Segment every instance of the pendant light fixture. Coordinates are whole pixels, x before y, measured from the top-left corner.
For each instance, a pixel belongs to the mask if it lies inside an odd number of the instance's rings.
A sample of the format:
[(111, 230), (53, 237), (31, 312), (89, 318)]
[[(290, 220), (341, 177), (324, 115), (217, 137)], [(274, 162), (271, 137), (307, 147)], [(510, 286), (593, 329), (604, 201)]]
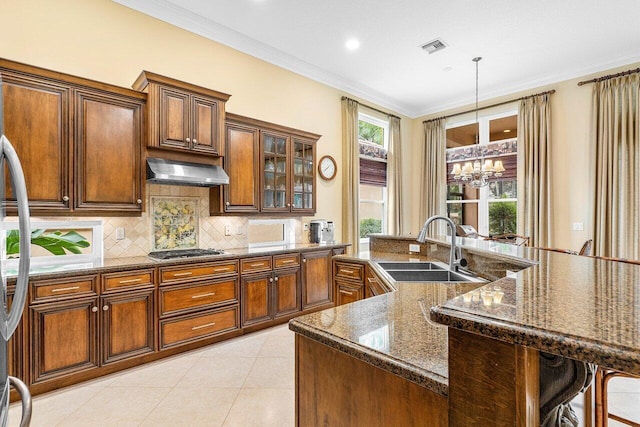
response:
[(476, 124), (478, 128), (478, 132), (476, 135), (476, 159), (472, 162), (466, 162), (462, 167), (460, 163), (454, 164), (453, 169), (451, 173), (456, 181), (462, 181), (462, 183), (469, 185), (474, 188), (480, 188), (488, 185), (490, 177), (499, 178), (505, 170), (501, 160), (496, 160), (495, 163), (490, 159), (484, 160), (484, 156), (479, 156), (480, 147), (479, 142), (478, 97), (478, 64), (482, 57), (476, 57), (471, 60), (476, 63), (476, 81), (475, 106)]

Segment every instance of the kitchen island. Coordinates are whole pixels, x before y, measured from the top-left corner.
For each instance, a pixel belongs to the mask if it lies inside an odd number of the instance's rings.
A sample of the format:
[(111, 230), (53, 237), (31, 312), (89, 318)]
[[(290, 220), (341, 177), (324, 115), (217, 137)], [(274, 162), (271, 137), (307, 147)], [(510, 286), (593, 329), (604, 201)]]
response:
[[(297, 415), (313, 426), (327, 420), (362, 425), (357, 417), (381, 405), (399, 419), (420, 425), (418, 418), (429, 417), (428, 425), (539, 425), (539, 354), (548, 353), (572, 360), (590, 362), (634, 374), (640, 373), (640, 267), (597, 259), (459, 238), (472, 270), (492, 281), (480, 287), (475, 283), (468, 288), (455, 284), (413, 284), (389, 282), (390, 293), (292, 320), (289, 327), (297, 334)], [(365, 255), (365, 261), (376, 269), (377, 261), (392, 258), (446, 259), (447, 243), (436, 239), (422, 245), (420, 254), (408, 254), (406, 249), (412, 238), (379, 237), (372, 242), (373, 252)], [(385, 407), (385, 401), (374, 401), (370, 396), (412, 389), (414, 385), (420, 388), (423, 403)], [(365, 375), (353, 375), (339, 381), (333, 371), (338, 359), (361, 368)], [(359, 410), (334, 410), (322, 404), (328, 394), (331, 401), (347, 399), (357, 402)], [(360, 396), (350, 397), (361, 382), (376, 390)], [(402, 387), (395, 390), (383, 382), (388, 374), (402, 381)], [(323, 359), (309, 357), (318, 352), (328, 353), (330, 363), (323, 366)], [(487, 292), (500, 293), (500, 299), (483, 299)], [(377, 333), (381, 336), (376, 341), (367, 338)]]

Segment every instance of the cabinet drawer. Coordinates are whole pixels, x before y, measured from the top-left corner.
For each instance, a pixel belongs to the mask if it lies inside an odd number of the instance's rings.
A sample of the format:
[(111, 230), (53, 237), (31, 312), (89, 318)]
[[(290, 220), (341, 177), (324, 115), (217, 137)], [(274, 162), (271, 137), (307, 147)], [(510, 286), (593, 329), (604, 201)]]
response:
[(102, 275), (102, 291), (106, 293), (123, 289), (128, 289), (152, 287), (154, 286), (154, 270), (144, 270), (142, 271), (132, 271), (117, 273), (106, 274)]
[(367, 274), (366, 281), (366, 291), (372, 295), (366, 296), (374, 296), (383, 294), (387, 292), (377, 277)]
[(363, 281), (364, 273), (364, 266), (359, 264), (336, 262), (335, 265), (335, 277), (344, 278), (354, 279), (361, 282)]
[(268, 271), (272, 269), (272, 259), (269, 255), (264, 257), (257, 257), (242, 259), (241, 262), (241, 274), (251, 273), (256, 272)]
[(273, 258), (274, 269), (296, 267), (300, 265), (300, 255), (297, 253), (294, 254), (274, 255)]
[(161, 285), (169, 283), (177, 283), (201, 279), (218, 277), (233, 274), (237, 274), (238, 270), (238, 260), (201, 264), (195, 264), (187, 266), (173, 267), (160, 267)]
[(55, 299), (82, 296), (88, 296), (97, 295), (96, 288), (97, 276), (85, 276), (87, 277), (75, 278), (71, 280), (67, 279), (63, 279), (39, 282), (32, 282), (33, 292), (32, 302), (46, 301)]
[(183, 316), (179, 318), (170, 320), (165, 320), (160, 322), (161, 326), (160, 335), (161, 348), (165, 348), (219, 334), (237, 329), (239, 325), (238, 306), (221, 310), (211, 311), (190, 316)]
[(191, 309), (217, 305), (218, 304), (238, 301), (238, 278), (231, 278), (226, 280), (220, 281), (213, 283), (205, 283), (194, 286), (163, 288), (160, 291), (160, 315), (164, 316)]

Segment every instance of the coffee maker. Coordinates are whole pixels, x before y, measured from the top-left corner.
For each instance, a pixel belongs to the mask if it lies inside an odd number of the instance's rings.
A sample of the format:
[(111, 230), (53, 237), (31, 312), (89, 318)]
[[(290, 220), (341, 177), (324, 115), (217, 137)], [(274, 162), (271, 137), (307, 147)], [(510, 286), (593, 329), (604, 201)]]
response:
[(310, 236), (309, 238), (311, 243), (325, 244), (334, 242), (334, 225), (333, 221), (321, 220), (312, 220), (310, 223)]

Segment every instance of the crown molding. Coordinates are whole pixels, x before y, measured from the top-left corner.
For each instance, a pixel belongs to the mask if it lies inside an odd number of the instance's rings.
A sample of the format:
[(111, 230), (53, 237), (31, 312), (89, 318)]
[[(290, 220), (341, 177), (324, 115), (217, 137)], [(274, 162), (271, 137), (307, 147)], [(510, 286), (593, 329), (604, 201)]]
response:
[(414, 109), (367, 86), (336, 75), (254, 39), (218, 23), (210, 20), (164, 0), (111, 0), (114, 2), (206, 38), (313, 80), (322, 83), (356, 97), (378, 105), (395, 113), (410, 116), (415, 113)]

